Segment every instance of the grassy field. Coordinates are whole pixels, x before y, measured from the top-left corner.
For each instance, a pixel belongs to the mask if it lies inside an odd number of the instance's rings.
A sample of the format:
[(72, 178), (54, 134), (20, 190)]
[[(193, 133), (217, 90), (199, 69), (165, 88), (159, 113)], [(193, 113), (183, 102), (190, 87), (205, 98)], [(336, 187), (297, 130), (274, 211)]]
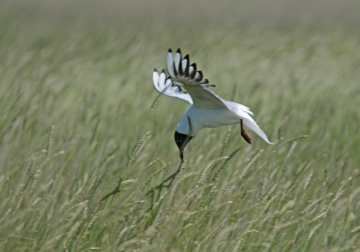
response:
[[(5, 2), (0, 13), (0, 251), (288, 251), (360, 251), (360, 132), (360, 35), (357, 23), (311, 22), (266, 23), (246, 22), (232, 18), (213, 19), (209, 17), (175, 18), (157, 16), (115, 15), (116, 9), (98, 14), (92, 9), (65, 8)], [(173, 139), (175, 129), (188, 105), (176, 99), (162, 96), (151, 110), (151, 106), (158, 94), (153, 87), (151, 79), (153, 68), (164, 69), (167, 50), (179, 48), (195, 62), (209, 80), (218, 87), (212, 89), (222, 97), (249, 106), (255, 115), (255, 119), (275, 145), (268, 145), (248, 129), (253, 144), (249, 145), (241, 138), (239, 126), (201, 130), (184, 152), (186, 162), (180, 167), (181, 172), (169, 187), (147, 192), (158, 185), (179, 167), (179, 153)]]

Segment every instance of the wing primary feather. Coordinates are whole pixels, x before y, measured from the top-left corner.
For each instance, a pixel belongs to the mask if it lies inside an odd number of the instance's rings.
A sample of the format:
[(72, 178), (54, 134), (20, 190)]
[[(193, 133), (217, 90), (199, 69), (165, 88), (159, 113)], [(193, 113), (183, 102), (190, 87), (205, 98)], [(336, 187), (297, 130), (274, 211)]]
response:
[(175, 60), (173, 63), (173, 68), (174, 72), (173, 76), (178, 76), (178, 73), (175, 66)]
[(208, 79), (203, 79), (198, 83), (203, 84), (208, 84), (209, 83)]
[(193, 69), (190, 74), (190, 78), (193, 79), (195, 78), (196, 72), (197, 70), (196, 63), (193, 63), (191, 66)]
[(174, 59), (174, 68), (175, 68), (174, 70), (178, 73), (180, 72), (179, 68), (181, 60), (181, 52), (180, 47), (175, 54)]
[(153, 83), (155, 88), (160, 92), (162, 91), (158, 89), (160, 89), (159, 86), (159, 75), (156, 69), (154, 69), (153, 76)]
[(189, 78), (193, 78), (191, 77), (193, 72), (195, 72), (193, 66), (189, 66)]
[(160, 73), (158, 85), (161, 90), (160, 90), (161, 92), (163, 88), (164, 90), (165, 84), (166, 74), (164, 68), (161, 73)]
[(167, 85), (167, 87), (166, 85), (162, 91), (157, 90), (159, 91), (159, 93), (157, 97), (156, 97), (151, 107), (151, 110), (154, 108), (157, 102), (161, 96), (163, 94), (164, 94), (169, 87), (171, 85)]
[(167, 54), (166, 67), (169, 74), (169, 75), (174, 76), (174, 71), (173, 60), (173, 56), (172, 51), (170, 48)]
[(195, 75), (194, 80), (197, 82), (201, 81), (203, 79), (203, 75), (201, 71), (197, 71)]
[(167, 78), (165, 82), (165, 85), (168, 85), (169, 83), (169, 79), (171, 83), (171, 86), (174, 86), (174, 84), (170, 76), (168, 77)]
[[(191, 105), (193, 104), (192, 98), (187, 92), (183, 92), (180, 86), (182, 82), (176, 82), (176, 77), (174, 73), (174, 69), (176, 72), (176, 68), (174, 66), (174, 61), (171, 49), (169, 49), (167, 58), (167, 62), (166, 67), (170, 75), (171, 76), (167, 76), (165, 68), (160, 73), (155, 67), (154, 69), (152, 78), (154, 87), (159, 93), (151, 107), (152, 110), (162, 94), (179, 99), (185, 101)], [(182, 64), (184, 64), (184, 67), (190, 65), (186, 59)], [(184, 77), (183, 75), (178, 77)], [(175, 73), (178, 75), (178, 72)]]
[(216, 87), (216, 85), (210, 84), (200, 84), (204, 87)]
[(184, 74), (182, 63), (182, 59), (180, 62), (179, 60), (179, 66), (178, 67), (179, 71), (179, 75), (181, 76), (185, 75)]
[(185, 68), (184, 66), (183, 64), (185, 77), (187, 77), (188, 79), (189, 75), (189, 55), (187, 54), (184, 58), (183, 62), (184, 60), (186, 64), (185, 63)]

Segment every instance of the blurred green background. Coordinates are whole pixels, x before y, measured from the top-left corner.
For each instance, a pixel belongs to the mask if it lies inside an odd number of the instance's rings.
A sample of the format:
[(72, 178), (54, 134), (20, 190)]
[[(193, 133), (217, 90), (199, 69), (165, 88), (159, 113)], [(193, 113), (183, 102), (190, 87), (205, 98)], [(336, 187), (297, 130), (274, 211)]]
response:
[[(359, 125), (360, 121), (360, 1), (293, 1), (287, 0), (257, 1), (82, 1), (0, 0), (0, 251), (359, 251), (360, 243)], [(151, 107), (158, 94), (152, 85), (152, 70), (165, 68), (165, 58), (168, 48), (181, 48), (215, 86), (214, 91), (223, 98), (246, 105), (255, 113), (254, 118), (275, 145), (268, 145), (248, 129), (253, 144), (249, 145), (240, 137), (239, 125), (200, 131), (185, 151), (186, 162), (180, 167), (178, 150), (173, 140), (174, 131), (188, 105), (180, 100), (163, 96)], [(146, 195), (148, 191), (160, 184), (179, 167), (181, 171), (170, 186)]]

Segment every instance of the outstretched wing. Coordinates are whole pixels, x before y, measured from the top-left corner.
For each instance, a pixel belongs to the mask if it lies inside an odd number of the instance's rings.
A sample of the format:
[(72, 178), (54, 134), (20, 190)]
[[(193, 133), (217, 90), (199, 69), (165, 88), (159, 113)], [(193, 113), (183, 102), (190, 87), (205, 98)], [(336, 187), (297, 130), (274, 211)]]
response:
[(156, 69), (154, 69), (153, 76), (153, 83), (156, 90), (168, 96), (177, 98), (179, 99), (188, 102), (191, 106), (193, 103), (193, 101), (190, 95), (182, 90), (180, 86), (174, 85), (174, 83), (170, 77), (166, 78), (166, 75), (165, 70), (161, 70), (163, 71), (159, 75)]
[(201, 71), (197, 71), (197, 68), (195, 63), (190, 66), (189, 55), (186, 55), (182, 60), (181, 52), (179, 48), (174, 57), (170, 48), (167, 55), (167, 70), (174, 83), (179, 86), (183, 86), (190, 95), (193, 101), (194, 106), (202, 108), (213, 108), (224, 107), (230, 109), (227, 105), (224, 100), (214, 93), (209, 87), (214, 85), (209, 84), (208, 80), (203, 78), (203, 75)]

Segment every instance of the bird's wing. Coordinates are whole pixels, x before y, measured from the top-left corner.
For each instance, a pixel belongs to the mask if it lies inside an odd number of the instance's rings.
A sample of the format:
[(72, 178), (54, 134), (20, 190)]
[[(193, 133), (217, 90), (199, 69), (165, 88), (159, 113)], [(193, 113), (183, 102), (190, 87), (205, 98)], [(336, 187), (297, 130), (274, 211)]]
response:
[(156, 69), (154, 69), (153, 76), (153, 83), (156, 90), (168, 96), (177, 98), (184, 101), (188, 102), (191, 106), (193, 103), (193, 101), (190, 95), (182, 90), (180, 86), (174, 85), (174, 83), (170, 77), (166, 78), (166, 74), (164, 69), (159, 75)]
[(209, 87), (216, 85), (211, 85), (207, 79), (204, 79), (201, 71), (197, 71), (197, 68), (195, 63), (190, 66), (189, 55), (186, 55), (182, 60), (181, 52), (179, 48), (174, 57), (170, 48), (167, 55), (167, 70), (174, 83), (179, 86), (183, 86), (190, 95), (193, 101), (194, 106), (202, 108), (213, 108), (224, 107), (228, 109), (230, 108), (227, 105), (224, 100), (214, 93)]

